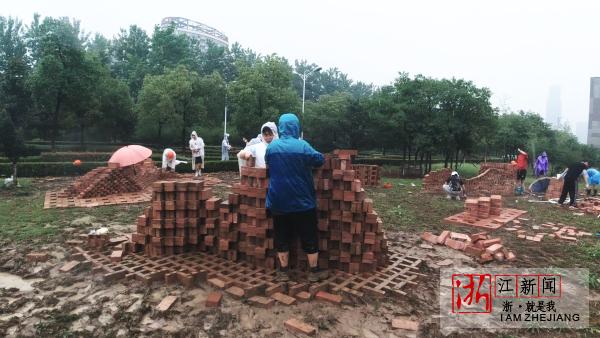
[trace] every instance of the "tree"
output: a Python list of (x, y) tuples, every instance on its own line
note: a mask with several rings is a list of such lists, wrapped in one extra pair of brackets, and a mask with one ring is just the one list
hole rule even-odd
[(148, 55), (150, 72), (154, 75), (166, 73), (167, 69), (172, 69), (179, 65), (184, 65), (188, 67), (192, 66), (192, 58), (190, 44), (190, 39), (185, 35), (176, 33), (173, 26), (162, 28), (156, 25), (151, 40), (151, 47)]
[(199, 80), (197, 73), (191, 72), (184, 66), (180, 66), (175, 69), (168, 71), (163, 75), (147, 76), (143, 85), (138, 104), (138, 109), (140, 122), (147, 124), (154, 124), (158, 127), (157, 131), (159, 139), (162, 139), (162, 132), (165, 125), (174, 128), (180, 127), (180, 139), (185, 147), (187, 143), (188, 129), (196, 122), (200, 120), (205, 113), (200, 91)]
[(12, 163), (13, 171), (13, 181), (16, 186), (18, 184), (17, 171), (17, 163), (19, 159), (25, 152), (25, 147), (22, 132), (22, 130), (16, 128), (10, 116), (5, 110), (0, 110), (0, 146), (2, 146), (3, 151)]
[(31, 94), (27, 86), (27, 82), (30, 72), (30, 59), (28, 55), (24, 39), (24, 33), (21, 22), (15, 19), (0, 17), (0, 109), (4, 108), (10, 116), (12, 122), (19, 128), (24, 127), (31, 123)]
[(145, 31), (136, 25), (129, 26), (129, 31), (122, 29), (117, 37), (113, 39), (110, 45), (110, 51), (112, 59), (111, 67), (111, 71), (114, 76), (119, 79), (125, 81), (128, 85), (131, 97), (136, 102), (144, 80), (145, 75), (148, 73), (148, 56), (150, 48), (149, 38)]
[(49, 136), (51, 143), (51, 149), (55, 151), (55, 144), (66, 116), (68, 112), (65, 107), (69, 100), (76, 94), (76, 84), (84, 66), (84, 60), (83, 41), (85, 37), (80, 38), (79, 22), (75, 21), (71, 22), (68, 18), (55, 19), (46, 17), (40, 25), (36, 16), (29, 32), (29, 43), (36, 62), (29, 84), (32, 91), (32, 96), (39, 120), (39, 128), (44, 136)]
[(240, 74), (236, 82), (231, 84), (232, 119), (232, 123), (241, 135), (248, 136), (256, 134), (262, 124), (267, 121), (276, 121), (282, 112), (289, 112), (299, 108), (299, 99), (291, 84), (292, 73), (291, 68), (285, 59), (274, 55), (259, 59), (253, 67), (243, 66), (239, 69)]
[(115, 142), (120, 139), (122, 140), (131, 136), (135, 128), (135, 116), (133, 112), (133, 102), (129, 94), (129, 91), (126, 83), (120, 80), (107, 76), (103, 76), (98, 86), (97, 92), (99, 104), (98, 107), (98, 112), (95, 118), (94, 124), (98, 127), (103, 134), (108, 136), (111, 141)]

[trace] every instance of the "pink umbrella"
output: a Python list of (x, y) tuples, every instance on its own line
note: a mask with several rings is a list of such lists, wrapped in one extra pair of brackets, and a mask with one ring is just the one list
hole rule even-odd
[(114, 152), (108, 162), (110, 164), (118, 164), (118, 166), (123, 167), (135, 164), (143, 161), (152, 155), (152, 150), (142, 146), (138, 145), (129, 145), (121, 148)]

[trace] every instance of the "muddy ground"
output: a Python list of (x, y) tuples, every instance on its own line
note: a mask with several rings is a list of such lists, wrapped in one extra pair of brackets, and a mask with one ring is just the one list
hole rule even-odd
[[(50, 225), (57, 230), (53, 234), (23, 239), (4, 238), (0, 256), (0, 336), (31, 337), (107, 336), (124, 337), (137, 336), (160, 337), (166, 336), (185, 337), (287, 337), (294, 336), (284, 329), (284, 321), (290, 318), (299, 318), (318, 328), (318, 337), (440, 337), (438, 296), (439, 268), (435, 263), (450, 258), (455, 266), (479, 266), (472, 258), (442, 246), (424, 247), (419, 236), (423, 228), (402, 223), (412, 219), (416, 222), (426, 222), (431, 213), (403, 207), (394, 192), (376, 188), (368, 192), (375, 200), (376, 208), (385, 208), (383, 215), (391, 245), (402, 248), (412, 255), (424, 259), (420, 272), (427, 276), (417, 279), (418, 284), (405, 289), (407, 296), (382, 299), (346, 299), (342, 306), (311, 302), (292, 306), (276, 305), (270, 309), (262, 309), (225, 296), (221, 307), (215, 309), (205, 308), (206, 294), (213, 290), (205, 284), (192, 289), (158, 283), (149, 287), (134, 281), (105, 283), (88, 271), (64, 273), (57, 272), (69, 255), (68, 246), (63, 244), (66, 239), (80, 237), (96, 226), (107, 226), (114, 235), (133, 232), (134, 223), (143, 206), (117, 206), (107, 211), (92, 209), (60, 212), (61, 223)], [(551, 337), (600, 336), (600, 332), (593, 328), (585, 331), (569, 332), (515, 330), (503, 332), (473, 330), (453, 333), (450, 337)], [(61, 187), (69, 182), (69, 178), (33, 180), (27, 194), (4, 192), (0, 198), (23, 199), (31, 202), (30, 208), (41, 208), (39, 201), (45, 190)], [(393, 330), (390, 323), (392, 319), (401, 315), (420, 322), (418, 331)], [(428, 200), (432, 197), (420, 196), (417, 187), (402, 183), (396, 183), (400, 193), (416, 203), (422, 198)], [(40, 263), (27, 263), (24, 256), (31, 251), (51, 253), (51, 260)], [(178, 301), (165, 313), (156, 311), (155, 306), (167, 295), (178, 295)], [(219, 194), (224, 195), (236, 178), (234, 174), (220, 174), (223, 183), (213, 188)], [(591, 290), (591, 311), (597, 324), (599, 298), (596, 291)], [(458, 203), (441, 212), (462, 209)], [(514, 248), (517, 253), (522, 252), (515, 241)], [(504, 263), (493, 263), (496, 268)], [(440, 226), (432, 225), (434, 232)], [(519, 260), (526, 260), (524, 253)], [(448, 203), (440, 199), (439, 203)]]

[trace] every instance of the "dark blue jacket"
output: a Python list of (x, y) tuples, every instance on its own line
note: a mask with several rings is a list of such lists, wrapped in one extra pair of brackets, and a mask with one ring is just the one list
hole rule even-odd
[(265, 207), (276, 213), (288, 213), (305, 211), (316, 208), (315, 192), (312, 174), (312, 168), (321, 166), (324, 162), (324, 156), (315, 150), (305, 140), (299, 140), (300, 130), (299, 120), (294, 114), (286, 113), (279, 118), (279, 139), (273, 141), (267, 148), (265, 158), (269, 171), (270, 180)]

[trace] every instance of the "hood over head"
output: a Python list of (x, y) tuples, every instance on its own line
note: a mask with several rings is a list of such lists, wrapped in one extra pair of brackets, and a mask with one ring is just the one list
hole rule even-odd
[(291, 113), (285, 113), (280, 117), (279, 122), (279, 134), (281, 138), (285, 138), (290, 137), (298, 139), (300, 135), (301, 128), (300, 127), (300, 123), (298, 118), (295, 114)]

